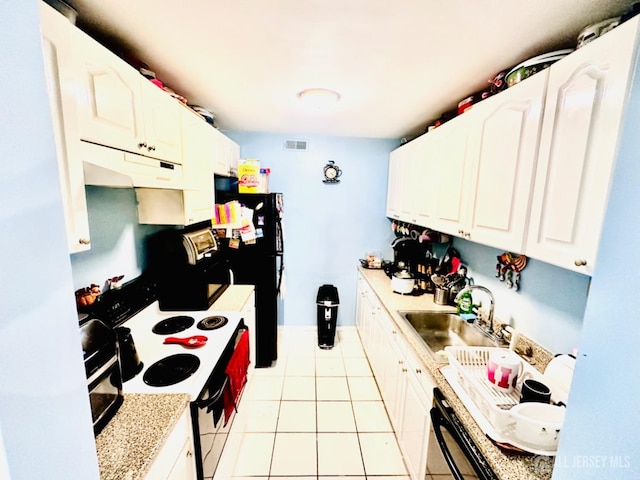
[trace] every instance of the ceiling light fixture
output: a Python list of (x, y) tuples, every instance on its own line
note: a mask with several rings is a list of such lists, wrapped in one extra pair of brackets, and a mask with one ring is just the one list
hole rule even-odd
[(297, 95), (301, 102), (314, 107), (324, 107), (332, 105), (338, 102), (341, 98), (339, 94), (333, 90), (322, 88), (311, 88), (299, 92)]

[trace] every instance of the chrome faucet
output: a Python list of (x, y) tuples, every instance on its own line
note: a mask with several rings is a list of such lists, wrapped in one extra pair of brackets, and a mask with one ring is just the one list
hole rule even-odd
[[(489, 336), (493, 337), (495, 332), (493, 323), (494, 311), (495, 302), (494, 297), (490, 290), (483, 286), (477, 285), (468, 285), (461, 290), (456, 296), (454, 300), (455, 303), (458, 304), (459, 299), (463, 293), (473, 290), (480, 290), (486, 293), (489, 298), (490, 302), (487, 320), (488, 326), (486, 332)], [(481, 315), (478, 316), (482, 319)]]

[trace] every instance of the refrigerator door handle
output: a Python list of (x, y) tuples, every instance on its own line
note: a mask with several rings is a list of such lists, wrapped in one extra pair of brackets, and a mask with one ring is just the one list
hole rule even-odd
[(281, 254), (276, 256), (276, 257), (280, 257), (280, 267), (278, 273), (278, 280), (276, 292), (276, 295), (279, 295), (281, 291), (282, 282), (283, 278), (284, 266), (283, 255)]
[(230, 285), (234, 285), (235, 284), (235, 280), (234, 273), (232, 269), (228, 269), (229, 275), (229, 281)]
[(284, 242), (282, 224), (281, 220), (280, 215), (276, 214), (275, 216), (276, 222), (276, 254), (283, 255), (284, 246)]

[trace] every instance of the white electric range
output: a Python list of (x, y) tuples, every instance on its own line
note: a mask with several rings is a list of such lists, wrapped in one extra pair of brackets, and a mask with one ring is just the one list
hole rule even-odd
[[(215, 309), (215, 304), (207, 311), (161, 311), (158, 306), (159, 302), (155, 301), (120, 326), (129, 328), (140, 360), (144, 364), (141, 372), (131, 379), (123, 383), (123, 393), (185, 393), (190, 395), (192, 402), (198, 398), (227, 346), (236, 332), (242, 317), (239, 312), (219, 311)], [(183, 380), (173, 384), (164, 386), (152, 386), (145, 382), (145, 376), (152, 365), (159, 361), (178, 354), (193, 355), (199, 360), (199, 364), (193, 373)], [(153, 333), (154, 326), (176, 317), (192, 320), (190, 326), (180, 331), (172, 333)], [(165, 339), (169, 337), (185, 338), (199, 334), (208, 338), (202, 347), (187, 347), (177, 344), (164, 344)], [(221, 327), (211, 330), (197, 328), (202, 319), (216, 317), (228, 319)]]

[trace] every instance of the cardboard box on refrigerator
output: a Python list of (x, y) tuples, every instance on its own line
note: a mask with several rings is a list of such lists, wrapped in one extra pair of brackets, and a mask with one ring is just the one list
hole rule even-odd
[(238, 166), (238, 193), (259, 193), (260, 179), (260, 162), (256, 159), (249, 158), (241, 160)]

